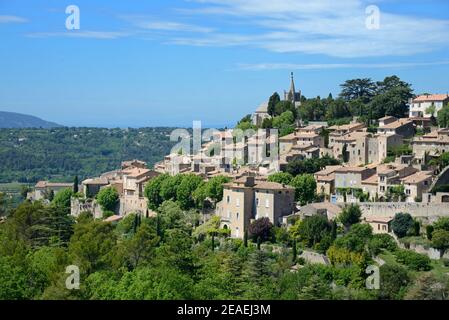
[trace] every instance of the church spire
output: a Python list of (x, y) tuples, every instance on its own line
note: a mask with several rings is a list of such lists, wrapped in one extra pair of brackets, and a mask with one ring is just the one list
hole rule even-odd
[(291, 73), (291, 81), (290, 92), (294, 97), (295, 91), (296, 93), (295, 89), (294, 80), (294, 75), (292, 71)]

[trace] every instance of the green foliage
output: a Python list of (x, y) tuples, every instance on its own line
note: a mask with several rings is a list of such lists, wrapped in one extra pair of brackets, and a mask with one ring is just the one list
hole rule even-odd
[(117, 204), (119, 200), (119, 195), (117, 191), (114, 187), (105, 187), (107, 188), (102, 188), (96, 197), (97, 201), (100, 205), (103, 211), (114, 211)]
[[(164, 181), (170, 179), (170, 176), (167, 174), (162, 174), (150, 180), (146, 185), (144, 190), (144, 194), (145, 196), (148, 200), (148, 207), (153, 210), (155, 210), (161, 205), (164, 200), (164, 197), (162, 197), (161, 192), (162, 185)], [(177, 193), (177, 188), (176, 191)]]
[(360, 219), (362, 215), (362, 213), (359, 206), (357, 205), (352, 204), (350, 205), (345, 207), (340, 214), (338, 218), (341, 223), (346, 227), (348, 228), (352, 225), (360, 222)]
[(281, 101), (280, 98), (279, 94), (276, 92), (272, 94), (269, 99), (267, 111), (269, 115), (274, 116), (275, 114), (275, 108), (277, 104)]
[(295, 188), (295, 199), (302, 205), (309, 203), (314, 201), (316, 197), (316, 182), (314, 176), (310, 174), (297, 175), (299, 176), (294, 177), (290, 183), (291, 186)]
[(449, 127), (449, 104), (445, 106), (439, 111), (438, 110), (437, 117), (438, 124), (441, 128), (445, 128)]
[(447, 231), (443, 229), (436, 229), (432, 234), (432, 246), (437, 249), (440, 250), (441, 257), (442, 257), (449, 247), (449, 231)]
[(368, 224), (355, 224), (351, 226), (351, 227), (348, 233), (347, 233), (341, 237), (337, 238), (334, 243), (337, 247), (344, 248), (354, 252), (365, 252), (367, 246), (371, 239), (373, 235), (371, 226)]
[(275, 173), (269, 176), (268, 177), (268, 181), (273, 182), (275, 182), (283, 184), (290, 184), (290, 183), (293, 178), (294, 177), (290, 174), (285, 172), (277, 172), (279, 173)]
[(52, 180), (64, 182), (73, 181), (73, 177), (78, 175), (81, 181), (88, 177), (98, 176), (103, 173), (116, 169), (122, 161), (132, 159), (140, 159), (147, 162), (150, 167), (167, 155), (175, 142), (168, 140), (172, 128), (142, 128), (136, 129), (128, 128), (124, 129), (84, 128), (73, 128), (66, 127), (50, 129), (0, 129), (0, 182), (10, 182), (14, 181), (34, 183), (40, 180)]
[(70, 210), (71, 202), (71, 198), (73, 195), (73, 191), (70, 189), (65, 189), (58, 192), (57, 192), (52, 201), (52, 205), (56, 206), (57, 207), (65, 209), (69, 211)]
[[(296, 227), (291, 229), (292, 237), (297, 239), (301, 242), (308, 247), (313, 247), (331, 236), (331, 225), (325, 216), (318, 215), (313, 215), (315, 216), (308, 217), (303, 220), (298, 220), (295, 224)], [(323, 248), (325, 252), (326, 249)]]
[(411, 269), (417, 271), (427, 271), (432, 269), (431, 262), (430, 258), (426, 255), (420, 254), (413, 251), (407, 250), (398, 249), (394, 253), (397, 259), (397, 261), (405, 265)]
[(317, 172), (321, 170), (325, 167), (331, 165), (337, 165), (341, 163), (340, 161), (335, 159), (328, 156), (323, 156), (325, 157), (311, 159), (299, 160), (295, 160), (288, 163), (286, 171), (292, 175), (292, 176), (296, 176), (302, 174), (312, 174)]
[(383, 249), (390, 251), (392, 251), (396, 250), (398, 246), (393, 237), (388, 234), (374, 234), (368, 244), (370, 252), (375, 256), (382, 252)]
[(413, 227), (414, 223), (413, 219), (410, 214), (406, 213), (397, 213), (394, 218), (391, 225), (392, 225), (392, 229), (395, 234), (400, 238), (405, 237), (411, 228)]
[(191, 208), (195, 206), (193, 195), (194, 191), (201, 185), (203, 181), (201, 177), (193, 174), (189, 174), (184, 176), (181, 182), (178, 187), (176, 195), (178, 202), (183, 209), (187, 209)]
[(405, 293), (407, 286), (411, 280), (406, 269), (398, 265), (393, 265), (385, 264), (380, 267), (380, 290), (379, 295), (381, 299), (395, 300), (402, 299)]

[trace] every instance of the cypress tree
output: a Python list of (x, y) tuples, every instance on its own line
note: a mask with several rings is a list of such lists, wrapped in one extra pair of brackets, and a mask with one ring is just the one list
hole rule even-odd
[(261, 239), (260, 235), (257, 239), (257, 249), (260, 250), (261, 248)]
[(243, 241), (244, 247), (248, 247), (248, 233), (246, 229), (244, 233), (244, 237)]
[(78, 194), (79, 188), (78, 189), (79, 181), (77, 174), (74, 178), (73, 188), (73, 192), (76, 194), (77, 192)]
[(293, 248), (292, 253), (293, 257), (292, 255), (292, 262), (295, 263), (296, 263), (297, 257), (297, 247), (296, 240), (293, 240), (293, 245), (292, 243)]

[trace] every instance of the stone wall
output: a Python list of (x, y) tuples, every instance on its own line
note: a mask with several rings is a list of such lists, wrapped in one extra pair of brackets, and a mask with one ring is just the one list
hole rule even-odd
[(71, 201), (71, 215), (75, 217), (79, 217), (80, 213), (88, 211), (92, 213), (95, 218), (102, 218), (103, 214), (100, 205), (94, 200), (88, 199), (84, 199), (72, 198)]
[[(449, 203), (416, 203), (394, 202), (366, 202), (364, 203), (358, 203), (362, 211), (364, 217), (375, 216), (389, 216), (393, 217), (397, 213), (401, 212), (408, 213), (414, 217), (421, 218), (425, 218), (429, 220), (429, 221), (433, 221), (442, 216), (449, 216)], [(337, 204), (343, 207), (346, 204), (341, 204)]]

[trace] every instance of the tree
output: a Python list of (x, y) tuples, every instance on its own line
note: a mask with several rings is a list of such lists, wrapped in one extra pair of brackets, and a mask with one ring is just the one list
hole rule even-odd
[(352, 225), (360, 222), (360, 219), (362, 215), (362, 213), (359, 206), (357, 205), (352, 204), (350, 205), (345, 207), (342, 211), (339, 216), (339, 220), (347, 229)]
[(295, 199), (303, 205), (314, 201), (316, 197), (316, 182), (314, 176), (310, 174), (306, 174), (300, 175), (292, 179), (290, 185), (295, 188)]
[(437, 230), (442, 230), (449, 231), (449, 217), (440, 217), (433, 225), (434, 229)]
[(381, 299), (393, 299), (391, 300), (401, 299), (405, 293), (406, 288), (410, 281), (410, 278), (406, 269), (400, 266), (396, 265), (385, 264), (380, 267), (380, 290), (379, 294)]
[(52, 205), (56, 207), (62, 208), (69, 212), (70, 211), (71, 203), (71, 198), (73, 195), (73, 191), (70, 189), (63, 189), (65, 190), (60, 190), (54, 197), (52, 201)]
[(6, 198), (4, 193), (0, 192), (0, 217), (6, 215)]
[(392, 229), (395, 234), (400, 238), (405, 237), (414, 224), (414, 221), (410, 214), (406, 213), (397, 213), (392, 221)]
[(79, 180), (77, 174), (74, 178), (73, 188), (73, 192), (74, 194), (78, 193), (79, 189)]
[(79, 266), (82, 272), (90, 273), (98, 270), (110, 268), (112, 263), (116, 241), (113, 224), (95, 220), (87, 223), (76, 224), (74, 233), (70, 241), (69, 248), (69, 254), (74, 264)]
[(108, 187), (100, 190), (96, 197), (97, 201), (100, 205), (103, 211), (114, 211), (116, 207), (117, 203), (119, 199), (119, 195), (117, 191), (114, 187)]
[(163, 181), (170, 178), (171, 177), (167, 174), (162, 174), (150, 180), (146, 185), (144, 191), (145, 196), (148, 200), (148, 207), (153, 210), (155, 210), (161, 205), (164, 200), (160, 193), (161, 192), (161, 188)]
[(447, 249), (449, 249), (449, 231), (447, 231), (443, 229), (436, 229), (432, 234), (432, 246), (437, 249), (440, 250), (440, 257), (444, 257), (443, 256)]
[(372, 80), (368, 78), (358, 79), (348, 80), (344, 83), (339, 86), (343, 89), (340, 94), (340, 97), (347, 101), (355, 100), (360, 99), (363, 103), (367, 103), (374, 96), (376, 89), (376, 84)]
[(201, 185), (203, 181), (201, 177), (193, 174), (186, 174), (183, 178), (177, 190), (177, 201), (182, 209), (188, 209), (193, 208), (195, 204), (193, 196), (193, 192)]
[(293, 177), (290, 173), (284, 172), (277, 172), (279, 173), (275, 173), (269, 176), (268, 177), (268, 181), (272, 182), (276, 182), (282, 184), (286, 184), (286, 185), (290, 184), (290, 183), (293, 178)]
[(206, 183), (205, 188), (205, 193), (206, 197), (210, 198), (214, 203), (214, 205), (218, 202), (222, 200), (223, 196), (223, 184), (227, 183), (231, 181), (229, 177), (222, 176), (220, 175), (221, 176), (216, 176), (212, 178)]
[(150, 227), (148, 223), (142, 223), (137, 229), (136, 233), (130, 238), (125, 240), (120, 244), (119, 251), (118, 255), (125, 265), (129, 267), (130, 270), (133, 270), (141, 265), (149, 262), (151, 257), (153, 257), (156, 246), (159, 243), (160, 239), (157, 235), (154, 229)]
[(325, 216), (318, 215), (305, 218), (304, 221), (298, 220), (295, 224), (297, 230), (297, 234), (293, 233), (293, 237), (297, 237), (299, 241), (303, 242), (306, 246), (311, 247), (321, 242), (325, 237), (330, 236), (331, 230), (331, 225)]
[(438, 124), (441, 128), (445, 128), (449, 127), (449, 102), (448, 105), (443, 107), (439, 112), (438, 110), (437, 117)]
[(259, 237), (262, 241), (266, 241), (272, 238), (272, 231), (273, 225), (270, 220), (266, 217), (263, 217), (256, 220), (250, 224), (248, 229), (249, 237), (255, 240), (259, 239)]
[(268, 104), (268, 108), (267, 111), (270, 116), (274, 116), (275, 114), (275, 106), (281, 101), (280, 98), (279, 94), (276, 92), (271, 96), (270, 96)]
[(434, 227), (431, 225), (427, 225), (426, 228), (426, 236), (428, 240), (432, 240), (432, 234), (434, 230)]

